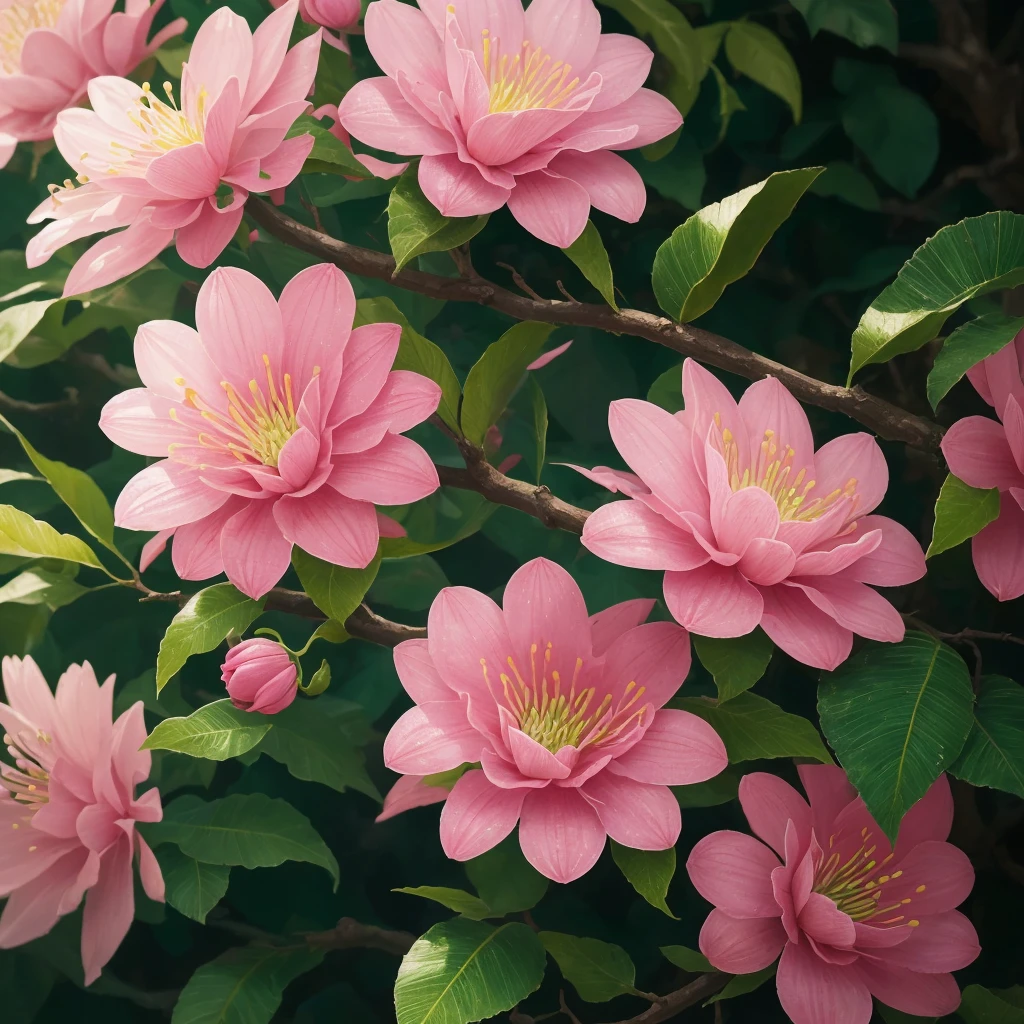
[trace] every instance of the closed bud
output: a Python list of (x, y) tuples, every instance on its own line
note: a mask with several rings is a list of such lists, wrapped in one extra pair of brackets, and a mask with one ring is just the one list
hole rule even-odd
[(222, 678), (233, 705), (240, 709), (267, 714), (276, 714), (290, 705), (297, 694), (297, 668), (286, 650), (272, 639), (258, 637), (243, 641), (230, 649), (222, 666)]

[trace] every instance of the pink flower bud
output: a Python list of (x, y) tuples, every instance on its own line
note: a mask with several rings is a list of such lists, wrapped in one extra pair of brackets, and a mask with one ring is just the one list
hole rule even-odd
[(285, 649), (275, 641), (265, 638), (254, 638), (244, 641), (230, 649), (222, 666), (222, 678), (234, 706), (241, 709), (266, 714), (276, 714), (290, 705), (297, 694), (297, 668)]

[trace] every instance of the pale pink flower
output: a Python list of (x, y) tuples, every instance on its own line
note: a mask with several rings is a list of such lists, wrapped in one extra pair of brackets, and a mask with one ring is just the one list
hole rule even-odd
[[(323, 37), (326, 42), (345, 53), (351, 52), (345, 37), (346, 32), (351, 32), (357, 28), (361, 12), (361, 0), (299, 0), (299, 9), (302, 20), (310, 24), (337, 31), (337, 36), (331, 32), (325, 32)], [(270, 0), (275, 8), (282, 6), (287, 0)]]
[[(398, 162), (386, 161), (371, 155), (357, 153), (353, 151), (353, 155), (366, 169), (372, 175), (386, 180), (396, 177), (405, 171), (409, 165), (408, 162)], [(326, 117), (331, 118), (332, 124), (328, 129), (330, 133), (345, 145), (348, 149), (352, 150), (350, 134), (344, 129), (338, 117), (338, 108), (330, 104), (325, 104), (315, 110), (312, 115), (321, 120)], [(350, 180), (355, 180), (349, 175), (343, 175)]]
[(85, 896), (81, 949), (86, 984), (93, 983), (125, 937), (134, 917), (133, 861), (137, 858), (143, 889), (152, 900), (164, 901), (164, 879), (153, 853), (135, 827), (137, 822), (156, 822), (163, 817), (159, 792), (153, 787), (137, 798), (135, 788), (149, 777), (151, 752), (139, 749), (147, 737), (141, 700), (112, 722), (113, 675), (100, 687), (90, 664), (71, 665), (60, 678), (54, 696), (33, 659), (3, 658), (2, 675), (7, 703), (0, 703), (0, 722), (13, 764), (0, 766), (0, 897), (8, 897), (0, 922), (0, 948), (13, 948), (48, 933), (60, 917), (75, 910)]
[(447, 799), (449, 790), (445, 787), (433, 785), (426, 781), (431, 776), (420, 776), (406, 775), (399, 778), (385, 798), (381, 813), (374, 820), (380, 823), (408, 810), (441, 802)]
[(278, 713), (290, 705), (296, 697), (298, 672), (296, 665), (282, 645), (268, 638), (255, 636), (231, 647), (222, 665), (221, 677), (233, 705), (238, 709), (270, 715)]
[(738, 404), (713, 375), (688, 358), (683, 367), (684, 410), (674, 415), (650, 403), (631, 399), (612, 402), (608, 415), (612, 440), (633, 474), (601, 467), (579, 471), (611, 490), (626, 493), (632, 500), (608, 503), (589, 516), (581, 538), (588, 549), (612, 563), (664, 571), (664, 598), (676, 621), (699, 635), (736, 638), (761, 625), (777, 645), (804, 664), (832, 670), (850, 654), (853, 633), (881, 641), (897, 642), (904, 636), (903, 620), (891, 604), (868, 585), (904, 585), (925, 575), (922, 547), (904, 527), (887, 518), (870, 514), (885, 494), (889, 477), (885, 460), (875, 440), (864, 433), (841, 436), (815, 451), (808, 420), (799, 404), (780, 382), (771, 377), (751, 385)]
[(180, 110), (167, 82), (161, 92), (117, 77), (94, 77), (87, 90), (93, 110), (75, 108), (59, 114), (54, 137), (60, 152), (77, 173), (80, 187), (57, 188), (29, 217), (30, 224), (53, 218), (27, 245), (28, 266), (43, 264), (60, 247), (91, 234), (125, 228), (96, 242), (74, 265), (65, 283), (65, 296), (107, 285), (143, 267), (173, 241), (181, 258), (192, 266), (206, 267), (220, 254), (237, 231), (249, 191), (264, 192), (287, 185), (297, 175), (314, 142), (309, 134), (290, 139), (284, 138), (297, 117), (306, 111), (319, 53), (319, 32), (287, 49), (299, 0), (290, 0), (251, 33), (245, 21), (226, 7), (216, 11), (201, 25), (182, 73)]
[(114, 12), (115, 0), (0, 0), (0, 168), (7, 163), (18, 141), (39, 141), (51, 138), (58, 113), (81, 101), (91, 78), (104, 75), (126, 76), (168, 39), (184, 30), (186, 19), (178, 18), (147, 40), (154, 19), (164, 0), (128, 0), (123, 11)]
[(401, 536), (401, 526), (376, 511), (375, 504), (403, 505), (425, 497), (439, 487), (436, 469), (424, 449), (400, 433), (429, 418), (439, 403), (440, 387), (417, 373), (392, 369), (402, 333), (398, 324), (370, 324), (351, 330), (356, 303), (348, 278), (333, 265), (321, 264), (300, 272), (283, 289), (279, 303), (257, 277), (235, 268), (219, 268), (206, 279), (196, 298), (196, 330), (170, 320), (143, 324), (135, 338), (135, 364), (145, 386), (116, 395), (103, 409), (99, 424), (110, 439), (132, 452), (161, 458), (128, 481), (114, 508), (117, 525), (134, 530), (174, 531), (172, 555), (175, 572), (185, 580), (206, 579), (224, 572), (238, 589), (256, 599), (271, 589), (288, 568), (293, 543), (320, 558), (347, 567), (366, 567), (376, 554), (379, 536)]
[(781, 1004), (794, 1024), (867, 1024), (872, 1015), (872, 996), (891, 1007), (913, 1015), (932, 1018), (952, 1013), (960, 1003), (960, 992), (951, 972), (969, 965), (980, 953), (975, 928), (956, 908), (971, 892), (975, 875), (966, 854), (946, 842), (954, 814), (948, 780), (942, 775), (903, 819), (894, 849), (840, 769), (831, 765), (801, 765), (798, 770), (810, 804), (796, 790), (774, 775), (753, 772), (742, 780), (738, 796), (751, 829), (762, 841), (735, 831), (718, 831), (697, 842), (686, 864), (693, 885), (715, 907), (701, 929), (700, 949), (717, 969), (742, 975), (766, 968), (781, 954), (776, 983)]
[(460, 862), (480, 855), (509, 835), (518, 822), (522, 852), (538, 871), (559, 882), (569, 882), (591, 869), (609, 837), (628, 847), (653, 851), (672, 848), (680, 832), (680, 806), (668, 786), (706, 781), (727, 767), (726, 749), (715, 731), (696, 715), (663, 707), (683, 682), (690, 665), (689, 635), (673, 622), (642, 624), (655, 602), (631, 600), (589, 617), (578, 585), (563, 568), (540, 557), (521, 567), (506, 584), (502, 610), (487, 596), (465, 587), (446, 588), (436, 597), (429, 612), (427, 640), (408, 640), (395, 648), (395, 665), (404, 687), (417, 705), (395, 722), (384, 744), (385, 764), (404, 775), (427, 776), (479, 761), (454, 784), (441, 815), (440, 836), (446, 855)]
[(969, 486), (987, 489), (998, 488), (1000, 495), (1000, 512), (998, 517), (972, 539), (973, 561), (981, 583), (1000, 601), (1012, 600), (1024, 594), (1024, 410), (1024, 334), (1023, 330), (1015, 340), (968, 371), (968, 377), (982, 398), (994, 408), (999, 421), (980, 416), (965, 417), (954, 424), (944, 436), (941, 447), (951, 472)]
[(651, 66), (652, 50), (634, 36), (601, 33), (601, 17), (592, 0), (533, 0), (525, 12), (519, 0), (419, 0), (419, 10), (397, 0), (379, 0), (368, 7), (364, 24), (368, 47), (386, 76), (360, 81), (345, 95), (339, 108), (343, 124), (358, 139), (374, 147), (404, 155), (420, 155), (419, 182), (426, 197), (444, 216), (461, 217), (490, 213), (507, 204), (512, 215), (534, 236), (564, 249), (585, 229), (591, 206), (628, 222), (638, 221), (646, 204), (646, 190), (638, 172), (614, 151), (642, 147), (674, 132), (683, 118), (668, 98), (642, 87)]

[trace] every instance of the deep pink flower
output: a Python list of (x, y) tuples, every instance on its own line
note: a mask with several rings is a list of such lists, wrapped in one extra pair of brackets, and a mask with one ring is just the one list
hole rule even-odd
[(519, 568), (506, 585), (502, 610), (486, 595), (461, 586), (443, 589), (430, 607), (427, 640), (409, 640), (395, 648), (395, 664), (404, 687), (416, 703), (393, 727), (384, 744), (385, 764), (404, 775), (427, 776), (479, 761), (480, 767), (463, 773), (448, 796), (440, 820), (441, 841), (447, 856), (464, 862), (494, 847), (519, 824), (519, 840), (525, 856), (541, 873), (559, 882), (570, 882), (593, 867), (608, 837), (636, 849), (661, 850), (673, 846), (680, 832), (680, 806), (668, 786), (701, 782), (721, 772), (728, 764), (724, 744), (711, 727), (694, 714), (662, 708), (683, 682), (690, 665), (689, 635), (673, 622), (643, 623), (654, 601), (631, 600), (589, 617), (579, 587), (564, 569), (540, 557)]
[(377, 148), (405, 155), (422, 155), (418, 179), (426, 197), (446, 216), (459, 217), (490, 213), (507, 204), (514, 217), (536, 237), (562, 248), (572, 244), (585, 228), (591, 205), (622, 220), (637, 222), (644, 209), (647, 194), (639, 173), (613, 151), (641, 147), (673, 133), (683, 121), (672, 102), (643, 86), (652, 62), (652, 51), (636, 37), (601, 33), (601, 17), (592, 0), (532, 0), (525, 13), (519, 0), (419, 0), (420, 10), (396, 0), (379, 0), (368, 7), (364, 22), (367, 44), (385, 76), (358, 82), (341, 101), (342, 124), (358, 139)]
[(283, 289), (279, 303), (257, 277), (235, 268), (219, 268), (206, 279), (196, 298), (197, 331), (171, 320), (143, 324), (135, 338), (135, 362), (145, 387), (120, 393), (104, 407), (99, 424), (110, 439), (132, 452), (162, 458), (130, 479), (115, 505), (116, 524), (133, 530), (174, 531), (172, 554), (175, 570), (182, 579), (206, 579), (224, 572), (239, 590), (255, 598), (273, 588), (289, 566), (292, 545), (340, 566), (366, 567), (375, 555), (380, 535), (401, 536), (401, 526), (376, 512), (375, 504), (402, 505), (425, 497), (439, 487), (436, 470), (424, 449), (401, 434), (430, 416), (440, 400), (439, 386), (411, 371), (392, 371), (402, 332), (396, 324), (370, 324), (351, 330), (356, 303), (349, 280), (333, 265), (321, 264), (300, 272)]
[[(334, 30), (339, 34), (325, 32), (323, 38), (331, 45), (345, 52), (350, 52), (345, 36), (345, 32), (350, 32), (357, 27), (361, 11), (361, 0), (299, 0), (300, 15), (306, 23)], [(282, 6), (287, 0), (270, 0), (275, 8)]]
[(944, 436), (941, 447), (951, 472), (971, 487), (1000, 490), (1000, 512), (998, 517), (972, 539), (972, 553), (975, 567), (982, 584), (1000, 601), (1012, 600), (1024, 594), (1024, 410), (1024, 334), (1023, 330), (1012, 342), (968, 371), (968, 377), (982, 398), (995, 409), (999, 422), (980, 416), (965, 417), (954, 424)]
[(59, 112), (80, 102), (91, 78), (103, 75), (126, 76), (168, 39), (185, 30), (185, 19), (177, 18), (147, 41), (150, 28), (164, 0), (128, 0), (123, 11), (114, 12), (115, 0), (0, 0), (0, 168), (6, 164), (18, 142), (50, 139)]
[(251, 33), (245, 21), (226, 7), (216, 11), (201, 25), (182, 73), (181, 106), (176, 105), (168, 82), (162, 98), (148, 86), (113, 77), (94, 78), (87, 89), (93, 110), (73, 109), (60, 113), (53, 136), (63, 156), (79, 175), (80, 187), (58, 188), (29, 217), (30, 224), (53, 218), (27, 245), (27, 262), (31, 268), (44, 262), (61, 246), (96, 233), (126, 228), (95, 243), (76, 263), (65, 282), (65, 296), (107, 285), (141, 268), (173, 242), (185, 263), (205, 268), (223, 251), (237, 230), (249, 191), (264, 192), (287, 185), (298, 173), (314, 142), (310, 135), (284, 139), (295, 119), (307, 109), (320, 46), (318, 32), (287, 50), (299, 0), (290, 0)]
[(700, 950), (720, 970), (741, 975), (762, 970), (781, 954), (776, 983), (781, 1004), (794, 1024), (867, 1024), (872, 1014), (871, 996), (905, 1013), (933, 1018), (954, 1012), (961, 999), (952, 971), (968, 966), (981, 952), (971, 921), (954, 909), (969, 896), (975, 876), (966, 854), (945, 841), (952, 825), (953, 805), (948, 783), (942, 775), (903, 819), (894, 849), (838, 766), (802, 765), (798, 769), (810, 805), (795, 789), (774, 775), (753, 772), (742, 780), (738, 796), (751, 829), (762, 841), (735, 831), (718, 831), (697, 842), (686, 864), (695, 888), (715, 906), (700, 934)]
[(271, 715), (282, 711), (293, 702), (297, 694), (297, 666), (288, 653), (279, 643), (267, 638), (255, 637), (243, 641), (230, 648), (222, 666), (222, 678), (233, 705), (239, 709)]
[(776, 644), (804, 664), (832, 670), (850, 654), (853, 633), (881, 641), (899, 641), (904, 635), (903, 621), (891, 604), (868, 585), (897, 586), (919, 579), (926, 572), (921, 546), (905, 528), (887, 518), (870, 514), (886, 493), (888, 469), (875, 439), (864, 433), (841, 436), (816, 451), (807, 418), (795, 398), (773, 377), (751, 385), (738, 404), (713, 375), (688, 358), (682, 367), (685, 410), (673, 415), (650, 403), (631, 399), (612, 402), (608, 415), (612, 440), (634, 474), (601, 467), (581, 473), (634, 499), (605, 505), (589, 516), (582, 537), (585, 547), (612, 563), (665, 571), (664, 598), (675, 619), (692, 632), (713, 637), (741, 637), (760, 624)]
[(149, 777), (151, 752), (138, 749), (147, 737), (141, 700), (112, 722), (113, 675), (100, 687), (90, 664), (71, 665), (60, 678), (54, 696), (32, 658), (3, 658), (2, 675), (7, 703), (0, 703), (0, 720), (13, 764), (0, 766), (0, 896), (8, 897), (0, 922), (0, 948), (13, 948), (48, 933), (60, 917), (75, 910), (85, 896), (81, 949), (86, 985), (95, 980), (127, 934), (134, 916), (133, 861), (137, 855), (142, 885), (150, 899), (164, 901), (164, 877), (152, 852), (134, 825), (162, 819), (161, 799), (155, 787), (136, 798), (135, 788)]

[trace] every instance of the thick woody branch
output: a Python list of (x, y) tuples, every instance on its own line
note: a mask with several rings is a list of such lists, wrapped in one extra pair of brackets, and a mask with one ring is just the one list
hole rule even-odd
[(383, 280), (408, 290), (442, 300), (469, 302), (490, 306), (517, 320), (530, 320), (580, 327), (645, 338), (684, 355), (754, 381), (770, 375), (779, 379), (801, 401), (849, 416), (884, 438), (928, 450), (937, 449), (943, 431), (937, 424), (908, 412), (857, 387), (849, 388), (828, 384), (747, 349), (717, 334), (638, 310), (624, 309), (617, 313), (606, 306), (562, 300), (548, 300), (519, 295), (478, 276), (447, 278), (407, 268), (395, 274), (395, 262), (390, 255), (352, 245), (303, 225), (255, 196), (247, 204), (248, 215), (275, 237), (354, 274)]
[(647, 1010), (634, 1017), (616, 1024), (659, 1024), (674, 1017), (687, 1008), (706, 999), (723, 988), (731, 979), (732, 975), (715, 972), (701, 975), (695, 980), (683, 987), (667, 994)]

